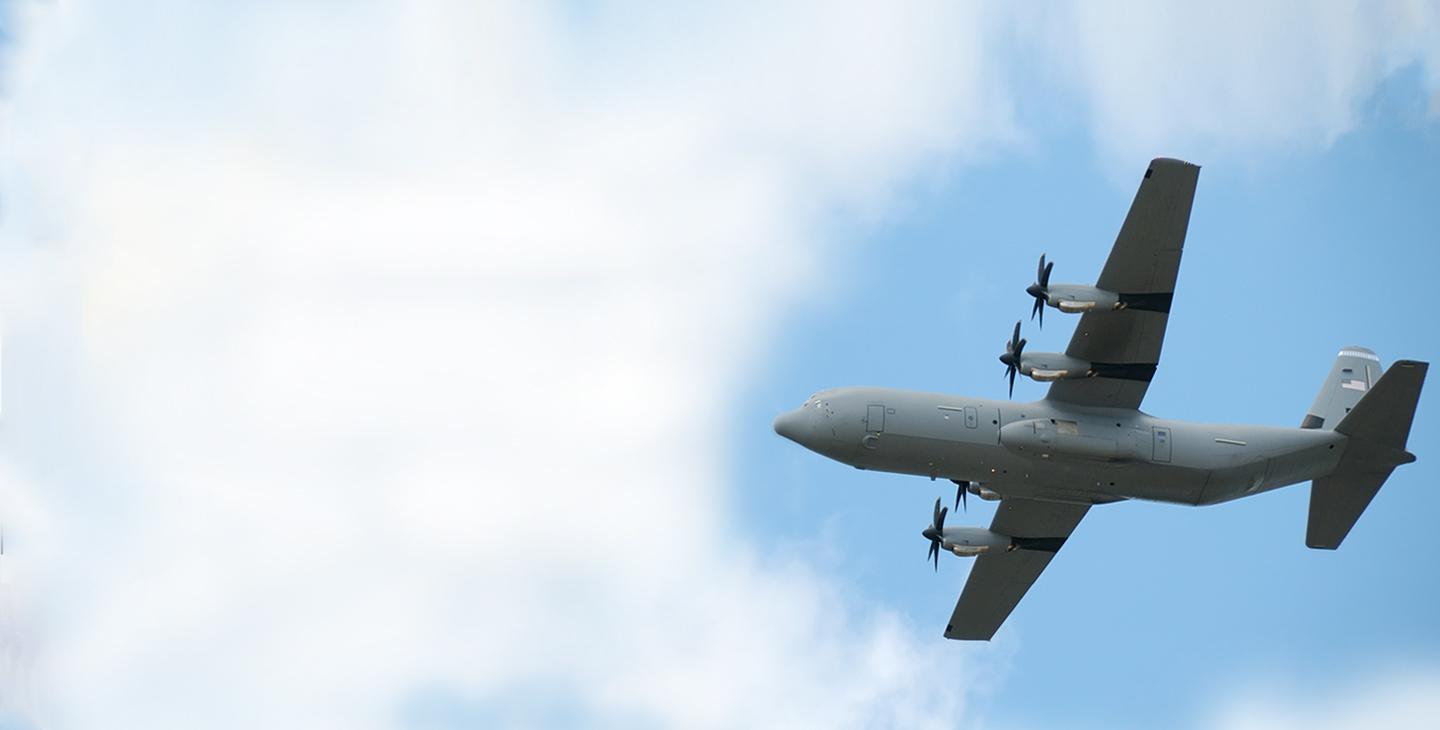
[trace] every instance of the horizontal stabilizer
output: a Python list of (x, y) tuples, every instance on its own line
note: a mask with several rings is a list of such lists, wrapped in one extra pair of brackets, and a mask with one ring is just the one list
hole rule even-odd
[(1346, 450), (1336, 470), (1328, 476), (1316, 479), (1312, 485), (1306, 543), (1311, 548), (1334, 549), (1339, 546), (1396, 466), (1414, 461), (1416, 457), (1405, 450), (1416, 406), (1428, 365), (1414, 361), (1396, 361), (1335, 426), (1336, 431), (1349, 437)]
[(1336, 426), (1335, 430), (1348, 436), (1400, 450), (1404, 450), (1412, 424), (1415, 409), (1428, 368), (1428, 363), (1402, 360), (1392, 364), (1370, 390)]
[(1307, 548), (1336, 550), (1393, 471), (1391, 467), (1378, 472), (1356, 472), (1350, 473), (1340, 470), (1330, 476), (1314, 480), (1312, 484), (1306, 539)]

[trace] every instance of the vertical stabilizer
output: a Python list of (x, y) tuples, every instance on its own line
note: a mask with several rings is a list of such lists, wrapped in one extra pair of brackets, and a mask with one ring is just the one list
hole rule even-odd
[(1312, 429), (1326, 428), (1333, 429), (1349, 412), (1379, 379), (1382, 373), (1381, 362), (1374, 352), (1363, 347), (1351, 346), (1341, 349), (1313, 404), (1302, 421), (1301, 428)]

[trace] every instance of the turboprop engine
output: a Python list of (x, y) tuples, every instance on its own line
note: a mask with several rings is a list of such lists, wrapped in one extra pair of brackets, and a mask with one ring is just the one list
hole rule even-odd
[(1096, 435), (1082, 434), (1076, 421), (1049, 419), (1029, 419), (1005, 424), (1000, 430), (1000, 440), (1003, 446), (1015, 452), (1047, 458), (1058, 455), (1113, 461), (1122, 461), (1144, 458), (1134, 431), (1122, 430), (1114, 434)]
[(1007, 552), (1015, 548), (1012, 538), (980, 527), (950, 527), (943, 532), (943, 548), (960, 557), (974, 557), (989, 552)]
[(1020, 337), (1021, 323), (1017, 321), (1010, 340), (1005, 343), (1005, 352), (998, 358), (1006, 367), (1006, 376), (1009, 381), (1009, 391), (1012, 397), (1015, 375), (1019, 373), (1038, 381), (1046, 382), (1064, 379), (1089, 377), (1096, 374), (1096, 368), (1092, 363), (1058, 353), (1033, 353), (1027, 354), (1023, 351), (1028, 341)]
[(1063, 312), (1070, 313), (1079, 313), (1098, 309), (1105, 310), (1126, 308), (1126, 303), (1119, 294), (1091, 286), (1062, 284), (1050, 286), (1045, 298), (1047, 303)]
[(1050, 353), (1040, 352), (1023, 355), (1018, 369), (1021, 374), (1040, 382), (1050, 382), (1058, 380), (1091, 377), (1096, 373), (1092, 363), (1059, 353)]
[[(973, 494), (987, 501), (998, 501), (1003, 499), (1002, 495), (984, 486), (979, 482), (964, 480), (951, 480), (957, 487), (955, 508), (959, 509), (962, 503), (966, 503), (968, 499), (967, 494)], [(965, 507), (968, 509), (968, 502)]]
[(1098, 288), (1093, 286), (1049, 283), (1050, 275), (1055, 263), (1047, 261), (1043, 253), (1040, 258), (1036, 281), (1026, 288), (1026, 292), (1035, 299), (1032, 311), (1032, 320), (1039, 314), (1042, 328), (1044, 306), (1048, 305), (1067, 313), (1081, 313), (1097, 310), (1101, 311), (1131, 309), (1168, 312), (1173, 295), (1167, 292), (1145, 293), (1119, 293)]
[(949, 509), (941, 506), (937, 497), (931, 525), (921, 532), (930, 543), (926, 561), (933, 560), (938, 571), (939, 551), (945, 550), (959, 557), (975, 557), (990, 553), (1002, 553), (1020, 549), (1056, 552), (1066, 538), (1044, 537), (1013, 537), (979, 527), (945, 527), (944, 522)]
[(1017, 321), (1010, 340), (1005, 343), (1005, 352), (998, 358), (1006, 367), (1006, 376), (1009, 380), (1009, 390), (1012, 397), (1015, 377), (1017, 373), (1040, 382), (1046, 382), (1093, 377), (1106, 377), (1149, 381), (1154, 374), (1156, 367), (1154, 363), (1103, 363), (1091, 362), (1060, 353), (1025, 353), (1026, 339), (1020, 337), (1021, 323)]

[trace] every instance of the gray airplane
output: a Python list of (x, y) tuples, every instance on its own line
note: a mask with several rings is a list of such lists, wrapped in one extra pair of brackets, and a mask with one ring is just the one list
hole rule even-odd
[(937, 570), (940, 551), (977, 558), (943, 635), (951, 639), (989, 640), (1094, 504), (1140, 499), (1191, 505), (1215, 504), (1306, 481), (1312, 481), (1306, 543), (1311, 548), (1336, 549), (1396, 466), (1416, 460), (1405, 448), (1428, 363), (1400, 359), (1386, 371), (1372, 350), (1344, 347), (1299, 428), (1194, 423), (1156, 418), (1139, 410), (1160, 356), (1199, 171), (1198, 165), (1164, 158), (1151, 161), (1106, 263), (1094, 286), (1049, 284), (1052, 266), (1041, 257), (1036, 281), (1026, 290), (1035, 300), (1032, 318), (1047, 307), (1082, 315), (1065, 353), (1026, 353), (1018, 322), (1001, 358), (1012, 392), (1016, 373), (1051, 384), (1045, 399), (1024, 403), (873, 387), (848, 387), (822, 391), (774, 420), (775, 432), (822, 455), (857, 468), (948, 479), (957, 485), (956, 507), (968, 494), (1000, 503), (989, 528), (944, 526), (948, 510), (937, 498), (931, 525), (922, 532)]

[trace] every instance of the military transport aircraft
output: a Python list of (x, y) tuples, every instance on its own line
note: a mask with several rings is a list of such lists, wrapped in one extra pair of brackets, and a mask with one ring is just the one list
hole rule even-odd
[(1051, 269), (1042, 255), (1036, 280), (1026, 291), (1035, 299), (1032, 318), (1047, 307), (1082, 315), (1065, 353), (1026, 353), (1018, 322), (1002, 356), (1012, 393), (1016, 373), (1052, 384), (1044, 400), (1023, 403), (874, 387), (848, 387), (822, 391), (774, 420), (776, 432), (822, 455), (857, 468), (948, 479), (957, 485), (956, 505), (969, 494), (1000, 503), (989, 528), (945, 526), (947, 511), (937, 498), (931, 525), (922, 532), (937, 570), (940, 551), (977, 558), (943, 635), (952, 639), (990, 640), (1092, 505), (1139, 499), (1194, 505), (1214, 504), (1312, 480), (1306, 543), (1311, 548), (1336, 549), (1396, 466), (1416, 460), (1405, 448), (1428, 363), (1400, 360), (1384, 371), (1376, 354), (1361, 347), (1344, 347), (1299, 428), (1194, 423), (1156, 418), (1139, 410), (1160, 356), (1199, 171), (1196, 165), (1162, 157), (1151, 162), (1095, 286), (1049, 284)]

